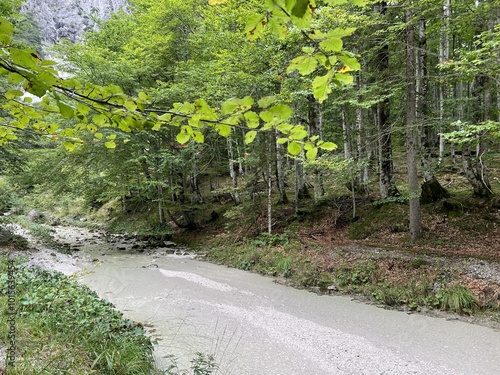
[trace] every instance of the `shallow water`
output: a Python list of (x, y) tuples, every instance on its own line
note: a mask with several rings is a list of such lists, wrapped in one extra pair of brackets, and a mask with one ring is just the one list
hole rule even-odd
[(197, 260), (188, 254), (171, 254), (164, 249), (157, 249), (151, 254), (115, 250), (121, 245), (105, 243), (91, 234), (83, 232), (77, 234), (59, 233), (70, 242), (79, 240), (78, 266), (85, 270), (81, 280), (100, 295), (113, 303), (129, 318), (143, 323), (151, 335), (159, 340), (155, 352), (159, 366), (166, 366), (168, 361), (165, 357), (170, 354), (179, 358), (180, 367), (186, 368), (196, 352), (212, 354), (220, 365), (220, 374), (255, 375), (299, 374), (304, 375), (343, 374), (500, 374), (500, 333), (489, 328), (460, 322), (383, 309), (353, 301), (346, 297), (322, 296), (276, 284), (270, 278)]

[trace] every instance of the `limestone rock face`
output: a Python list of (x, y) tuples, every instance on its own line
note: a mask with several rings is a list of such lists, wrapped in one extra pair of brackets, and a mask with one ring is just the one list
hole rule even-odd
[(66, 39), (72, 42), (76, 42), (80, 40), (84, 32), (96, 29), (98, 20), (105, 20), (109, 18), (111, 14), (127, 7), (127, 0), (28, 0), (21, 6), (21, 13), (31, 14), (39, 26), (42, 34), (43, 42), (50, 44), (55, 44), (62, 39)]

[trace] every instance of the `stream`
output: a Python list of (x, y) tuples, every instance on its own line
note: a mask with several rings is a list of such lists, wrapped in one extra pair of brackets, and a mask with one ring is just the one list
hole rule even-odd
[[(390, 310), (354, 301), (349, 297), (323, 296), (277, 284), (271, 278), (198, 260), (193, 255), (169, 246), (137, 251), (138, 245), (124, 238), (104, 239), (103, 235), (86, 229), (57, 227), (55, 236), (58, 241), (79, 250), (71, 257), (51, 253), (45, 256), (54, 260), (52, 267), (70, 273), (80, 268), (80, 281), (114, 304), (128, 318), (142, 323), (149, 335), (156, 339), (155, 356), (158, 367), (166, 368), (170, 362), (168, 355), (177, 356), (179, 368), (187, 368), (197, 352), (212, 354), (219, 365), (217, 374), (260, 375), (387, 374), (500, 374), (500, 333), (493, 329), (456, 320), (449, 320)], [(45, 259), (42, 253), (39, 257), (38, 265)]]

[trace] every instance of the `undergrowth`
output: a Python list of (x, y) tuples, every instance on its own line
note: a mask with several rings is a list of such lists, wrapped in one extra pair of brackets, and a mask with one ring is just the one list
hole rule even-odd
[[(114, 309), (112, 304), (99, 298), (96, 293), (60, 273), (43, 271), (36, 268), (19, 267), (15, 273), (16, 287), (16, 356), (15, 367), (10, 367), (7, 374), (67, 374), (147, 374), (154, 370), (152, 357), (153, 345), (140, 325), (123, 318), (122, 314)], [(0, 299), (0, 340), (6, 345), (8, 336), (8, 308), (6, 291), (7, 275), (2, 273), (0, 284), (2, 292)], [(5, 268), (6, 259), (2, 257), (2, 268)]]

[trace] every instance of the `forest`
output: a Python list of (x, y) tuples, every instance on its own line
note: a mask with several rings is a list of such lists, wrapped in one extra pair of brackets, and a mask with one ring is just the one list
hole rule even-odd
[[(89, 28), (77, 42), (61, 38), (54, 46), (45, 43), (35, 14), (20, 14), (21, 0), (0, 0), (0, 211), (7, 220), (24, 217), (32, 210), (43, 212), (44, 224), (99, 225), (110, 231), (183, 242), (218, 262), (291, 280), (294, 285), (324, 291), (332, 284), (349, 293), (360, 293), (388, 305), (437, 308), (466, 314), (477, 308), (491, 312), (500, 320), (500, 284), (471, 278), (459, 272), (447, 281), (452, 289), (463, 285), (464, 304), (447, 303), (432, 290), (410, 292), (403, 279), (418, 269), (430, 284), (440, 273), (425, 258), (429, 253), (498, 262), (500, 258), (500, 92), (498, 82), (500, 75), (500, 0), (402, 0), (393, 2), (365, 0), (131, 0), (126, 7), (102, 21), (85, 14)], [(337, 260), (329, 258), (330, 251), (346, 244), (402, 251), (411, 255), (414, 261), (363, 258), (364, 250)]]

